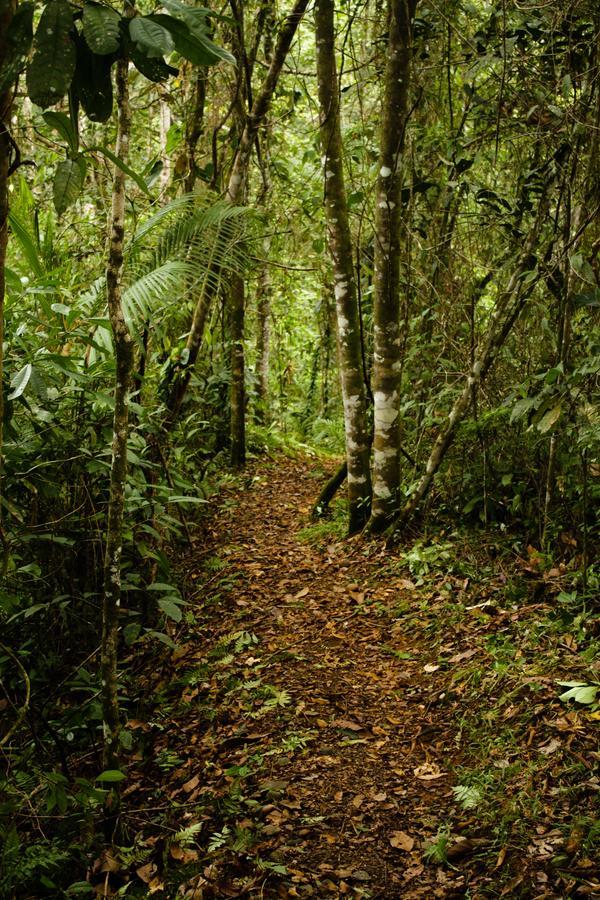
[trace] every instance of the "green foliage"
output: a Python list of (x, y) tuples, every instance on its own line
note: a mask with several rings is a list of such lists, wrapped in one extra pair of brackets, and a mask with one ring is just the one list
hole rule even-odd
[(26, 2), (20, 4), (13, 17), (5, 37), (7, 50), (5, 59), (0, 74), (0, 94), (4, 93), (15, 81), (24, 67), (33, 39), (33, 25), (34, 3)]
[(102, 55), (115, 53), (120, 47), (120, 17), (117, 12), (109, 7), (93, 2), (85, 2), (83, 9), (83, 34), (88, 47), (93, 53)]
[(72, 34), (73, 20), (70, 8), (66, 0), (52, 0), (45, 8), (40, 19), (33, 41), (33, 56), (27, 70), (27, 89), (33, 102), (44, 109), (57, 103), (68, 91), (75, 71), (76, 61), (75, 45)]

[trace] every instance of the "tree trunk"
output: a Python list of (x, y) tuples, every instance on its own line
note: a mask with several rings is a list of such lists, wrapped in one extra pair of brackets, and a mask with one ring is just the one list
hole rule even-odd
[(349, 533), (361, 530), (368, 518), (370, 495), (369, 445), (366, 421), (366, 401), (361, 356), (359, 315), (343, 166), (343, 151), (340, 122), (339, 88), (334, 41), (334, 0), (318, 0), (315, 11), (318, 91), (320, 108), (320, 133), (324, 170), (324, 193), (328, 240), (334, 273), (339, 360), (344, 414), (348, 475)]
[(268, 257), (270, 252), (270, 239), (266, 238), (263, 245), (263, 251), (265, 258), (259, 274), (257, 289), (257, 329), (256, 352), (256, 399), (255, 418), (258, 424), (268, 423), (270, 344), (271, 283), (270, 278)]
[(428, 491), (440, 467), (472, 400), (473, 393), (479, 386), (492, 366), (533, 290), (538, 278), (524, 287), (521, 280), (531, 264), (543, 224), (549, 207), (548, 196), (549, 185), (547, 182), (539, 202), (536, 218), (505, 290), (499, 297), (482, 346), (473, 363), (462, 390), (449, 413), (446, 425), (439, 432), (428, 459), (425, 471), (412, 495), (389, 528), (390, 542), (394, 540), (400, 528), (410, 520)]
[(374, 359), (372, 381), (374, 404), (374, 430), (373, 493), (370, 530), (377, 532), (383, 529), (397, 507), (400, 477), (399, 453), (400, 437), (399, 407), (400, 403), (400, 237), (399, 233), (402, 180), (401, 157), (407, 118), (409, 78), (412, 47), (412, 24), (417, 0), (389, 0), (390, 15), (387, 62), (382, 116), (381, 147), (376, 195), (374, 306)]
[[(123, 314), (121, 291), (125, 214), (125, 173), (115, 166), (113, 182), (111, 220), (107, 272), (107, 300), (114, 345), (116, 373), (114, 392), (113, 438), (106, 543), (104, 565), (104, 586), (101, 658), (102, 702), (104, 733), (103, 765), (105, 769), (118, 769), (120, 724), (119, 717), (117, 668), (118, 618), (121, 595), (121, 565), (124, 495), (127, 467), (128, 416), (128, 399), (133, 359), (133, 342)], [(116, 155), (125, 162), (128, 157), (131, 114), (128, 91), (128, 59), (120, 59), (116, 66), (116, 84), (118, 119), (117, 128)]]
[[(9, 202), (8, 183), (10, 171), (10, 162), (12, 145), (9, 133), (14, 89), (12, 84), (6, 91), (0, 94), (0, 499), (2, 495), (4, 396), (2, 388), (3, 382), (4, 358), (3, 346), (4, 342), (4, 308), (6, 285), (5, 267), (8, 242), (8, 226)], [(6, 60), (7, 50), (5, 38), (16, 8), (15, 0), (0, 0), (0, 72)], [(4, 549), (5, 563), (7, 559), (7, 546), (2, 523), (2, 506), (0, 502), (0, 537)]]
[(245, 436), (245, 402), (246, 398), (245, 383), (244, 325), (245, 315), (245, 286), (244, 279), (236, 273), (231, 277), (231, 293), (230, 297), (231, 307), (230, 321), (231, 327), (231, 350), (230, 427), (231, 448), (230, 459), (233, 468), (240, 469), (244, 467), (246, 459)]

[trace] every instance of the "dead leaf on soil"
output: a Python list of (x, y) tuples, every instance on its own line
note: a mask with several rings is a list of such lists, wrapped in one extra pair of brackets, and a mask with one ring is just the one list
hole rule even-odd
[(153, 878), (157, 871), (157, 866), (153, 863), (149, 863), (136, 869), (136, 873), (139, 878), (146, 884), (150, 884)]
[(402, 831), (394, 831), (388, 841), (393, 848), (409, 852), (414, 848), (415, 841), (413, 837)]
[(341, 728), (353, 731), (359, 731), (364, 730), (363, 726), (351, 720), (345, 719), (334, 719), (333, 725)]
[(198, 852), (192, 849), (186, 849), (176, 845), (172, 845), (170, 848), (170, 854), (173, 859), (182, 863), (187, 864), (191, 862), (197, 861), (199, 857)]
[(553, 753), (561, 747), (561, 741), (555, 738), (553, 738), (545, 744), (539, 747), (539, 752), (544, 755), (549, 755)]
[(456, 654), (448, 660), (451, 663), (458, 663), (471, 658), (477, 654), (478, 650), (476, 649), (472, 649)]
[(413, 769), (414, 775), (419, 779), (425, 781), (435, 780), (444, 777), (446, 773), (442, 772), (436, 763), (427, 762)]
[(184, 784), (182, 789), (186, 793), (191, 793), (199, 784), (200, 780), (199, 775), (195, 775), (188, 781)]

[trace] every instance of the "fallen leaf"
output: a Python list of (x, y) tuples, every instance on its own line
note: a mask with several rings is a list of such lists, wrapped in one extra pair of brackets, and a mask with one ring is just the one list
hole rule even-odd
[(414, 848), (415, 841), (413, 837), (402, 831), (394, 831), (388, 841), (393, 848), (409, 852)]
[(332, 723), (337, 727), (354, 731), (359, 731), (363, 730), (363, 726), (351, 720), (343, 719), (337, 719)]
[(471, 658), (478, 653), (477, 649), (472, 649), (456, 654), (448, 660), (451, 663), (457, 663)]
[(555, 738), (553, 738), (545, 744), (539, 747), (539, 752), (545, 755), (549, 755), (553, 753), (561, 747), (561, 741)]
[(186, 849), (176, 845), (172, 845), (170, 848), (170, 854), (173, 859), (182, 863), (187, 864), (191, 862), (197, 861), (199, 857), (198, 852), (192, 849)]
[(426, 664), (423, 668), (426, 673), (433, 673), (439, 670), (440, 669), (440, 665), (433, 664), (429, 663), (431, 664)]
[(157, 871), (157, 866), (153, 863), (149, 863), (145, 865), (136, 869), (136, 873), (139, 878), (146, 884), (150, 884), (155, 875)]
[(435, 763), (427, 762), (413, 769), (414, 775), (419, 779), (424, 781), (435, 780), (444, 777), (445, 773), (441, 771)]
[(199, 775), (195, 775), (188, 781), (183, 785), (183, 791), (187, 793), (191, 793), (199, 784), (200, 780)]

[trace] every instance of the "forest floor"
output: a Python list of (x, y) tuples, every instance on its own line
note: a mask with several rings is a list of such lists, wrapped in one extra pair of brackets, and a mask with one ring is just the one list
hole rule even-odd
[(553, 615), (566, 575), (530, 550), (522, 555), (485, 546), (480, 535), (440, 535), (390, 553), (378, 542), (342, 538), (339, 519), (311, 525), (310, 508), (325, 475), (321, 461), (281, 455), (256, 464), (215, 498), (201, 536), (180, 566), (189, 606), (173, 636), (178, 648), (139, 671), (136, 685), (142, 698), (137, 717), (129, 722), (134, 749), (123, 799), (130, 846), (116, 858), (105, 855), (95, 862), (97, 882), (109, 896), (107, 876), (132, 882), (126, 896), (287, 898), (572, 897), (600, 894), (598, 801), (598, 713), (560, 701), (558, 681), (598, 680), (597, 643), (586, 631), (585, 616)]

